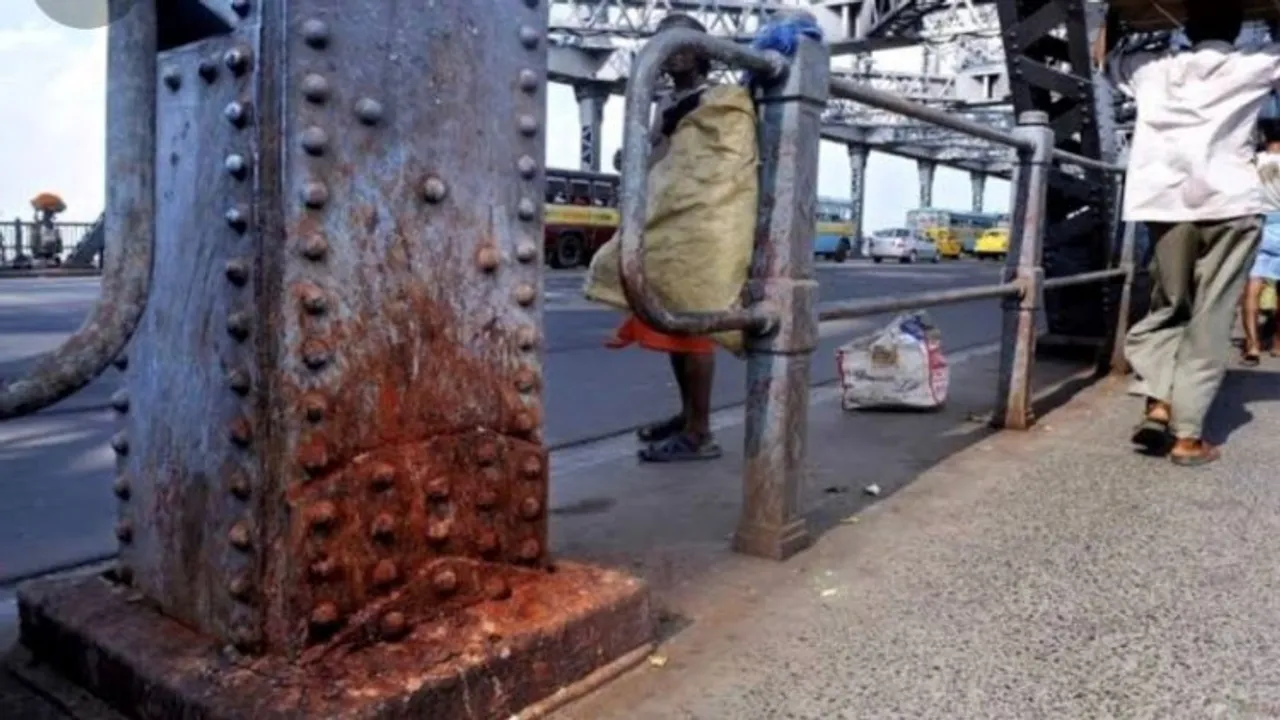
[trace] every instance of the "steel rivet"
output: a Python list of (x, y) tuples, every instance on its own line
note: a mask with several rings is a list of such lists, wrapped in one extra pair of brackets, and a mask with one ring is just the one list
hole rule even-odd
[(123, 371), (127, 370), (129, 362), (127, 354), (122, 353), (114, 359), (113, 364), (118, 370)]
[(532, 179), (536, 177), (538, 170), (538, 163), (530, 156), (525, 155), (519, 158), (517, 162), (517, 168), (521, 176), (525, 179)]
[(481, 510), (493, 510), (498, 504), (498, 495), (496, 491), (490, 487), (486, 487), (479, 490), (476, 495), (476, 507)]
[(112, 447), (116, 454), (123, 456), (127, 455), (129, 451), (129, 443), (127, 435), (123, 430), (113, 436), (110, 442)]
[(526, 351), (532, 350), (536, 347), (538, 339), (537, 329), (525, 326), (517, 330), (516, 335), (517, 344), (520, 349)]
[(393, 539), (396, 523), (394, 517), (387, 513), (382, 513), (375, 517), (371, 527), (371, 534), (374, 539), (385, 542)]
[(538, 250), (535, 244), (528, 242), (522, 242), (517, 245), (516, 254), (517, 259), (523, 263), (528, 263), (534, 261), (538, 256)]
[(537, 454), (530, 454), (523, 459), (521, 465), (521, 472), (528, 478), (535, 479), (541, 476), (543, 472), (543, 461)]
[(238, 179), (243, 179), (247, 174), (247, 163), (244, 157), (238, 154), (232, 154), (227, 156), (224, 162), (225, 168), (229, 174)]
[(165, 85), (172, 91), (177, 91), (181, 85), (181, 76), (177, 70), (173, 68), (167, 68), (163, 74), (163, 80)]
[(232, 477), (229, 484), (230, 493), (236, 498), (243, 501), (249, 499), (251, 494), (251, 490), (248, 478), (242, 472), (236, 472)]
[(372, 488), (376, 491), (385, 491), (393, 486), (395, 477), (395, 468), (389, 464), (380, 462), (372, 465), (369, 475), (369, 481)]
[(225, 53), (223, 57), (225, 65), (233, 72), (238, 75), (246, 71), (249, 65), (250, 57), (249, 51), (244, 48), (232, 48)]
[(120, 413), (127, 413), (130, 406), (130, 401), (129, 394), (127, 389), (120, 389), (111, 396), (110, 403), (113, 409)]
[(227, 376), (228, 385), (232, 391), (239, 395), (244, 395), (248, 393), (251, 387), (251, 380), (247, 371), (240, 369), (234, 369), (229, 372)]
[(247, 283), (249, 275), (249, 270), (248, 265), (245, 261), (236, 259), (227, 262), (225, 268), (225, 275), (229, 282), (238, 287), (243, 286)]
[(426, 179), (423, 188), (423, 197), (427, 202), (434, 203), (442, 202), (446, 198), (448, 190), (442, 179), (432, 176)]
[(312, 370), (319, 370), (327, 366), (330, 360), (330, 351), (327, 345), (323, 341), (311, 339), (304, 342), (302, 349), (303, 360), (307, 367)]
[(299, 451), (299, 465), (309, 474), (314, 475), (323, 471), (328, 467), (330, 459), (328, 453), (327, 448), (323, 442), (317, 440), (305, 444)]
[(242, 625), (233, 629), (232, 634), (232, 639), (234, 647), (242, 653), (250, 653), (257, 649), (259, 642), (259, 638), (255, 630), (251, 627)]
[(231, 7), (236, 14), (241, 17), (247, 17), (250, 10), (250, 4), (249, 0), (232, 0)]
[(323, 103), (328, 99), (330, 92), (329, 83), (323, 76), (316, 74), (309, 74), (302, 80), (302, 91), (305, 98), (309, 101), (315, 103)]
[(521, 44), (528, 49), (535, 49), (538, 45), (541, 36), (537, 30), (528, 26), (522, 26), (519, 31), (519, 36)]
[(310, 181), (305, 184), (303, 189), (302, 198), (305, 205), (310, 208), (315, 209), (321, 208), (328, 202), (329, 196), (329, 192), (327, 186), (317, 181)]
[(523, 198), (517, 202), (517, 213), (519, 218), (524, 221), (531, 221), (537, 218), (537, 207), (531, 199)]
[(519, 550), (519, 559), (529, 562), (535, 561), (541, 556), (542, 550), (541, 546), (538, 540), (530, 538), (521, 542)]
[(249, 529), (245, 523), (241, 522), (237, 522), (231, 528), (228, 534), (228, 538), (231, 545), (238, 550), (245, 551), (249, 550), (251, 546), (251, 537)]
[(537, 375), (535, 371), (526, 367), (518, 370), (515, 377), (515, 385), (518, 390), (523, 393), (528, 393), (535, 389), (537, 382)]
[(328, 410), (328, 404), (327, 400), (324, 396), (313, 393), (305, 395), (302, 402), (306, 419), (313, 423), (317, 423), (323, 420)]
[(249, 112), (247, 107), (244, 103), (238, 102), (232, 102), (227, 105), (224, 110), (224, 116), (232, 125), (238, 128), (242, 128), (247, 125)]
[(496, 533), (490, 530), (485, 530), (478, 535), (477, 540), (477, 547), (480, 553), (484, 555), (491, 555), (495, 553), (499, 550), (499, 539)]
[(537, 295), (536, 289), (532, 285), (525, 284), (518, 286), (515, 292), (515, 301), (522, 306), (530, 306), (535, 302)]
[(405, 616), (402, 612), (392, 611), (385, 614), (382, 618), (380, 624), (380, 629), (383, 640), (392, 641), (403, 638), (407, 633), (409, 628), (407, 620)]
[(330, 578), (336, 573), (337, 565), (331, 558), (326, 557), (315, 561), (309, 566), (309, 572), (312, 578), (318, 580), (322, 580)]
[(198, 73), (202, 79), (211, 84), (217, 79), (218, 73), (218, 66), (212, 61), (206, 60), (200, 62), (198, 69)]
[(252, 583), (250, 578), (245, 574), (237, 574), (230, 582), (228, 586), (229, 594), (238, 601), (244, 602), (248, 600), (252, 592)]
[(516, 414), (514, 422), (515, 429), (519, 432), (524, 433), (529, 433), (536, 429), (537, 423), (533, 414), (527, 411), (521, 411)]
[(326, 602), (318, 605), (314, 608), (311, 614), (310, 619), (312, 625), (318, 628), (326, 628), (331, 627), (339, 621), (340, 617), (339, 611), (336, 605), (331, 602)]
[(531, 137), (537, 134), (539, 127), (539, 122), (536, 116), (525, 114), (518, 117), (518, 128), (521, 134)]
[(248, 419), (244, 417), (237, 417), (230, 422), (228, 429), (228, 436), (232, 443), (239, 447), (244, 447), (248, 446), (252, 438), (252, 427)]
[(238, 341), (243, 341), (247, 339), (250, 333), (250, 320), (248, 315), (242, 312), (234, 312), (228, 316), (226, 327), (228, 334), (234, 339)]
[(458, 586), (458, 578), (456, 573), (449, 569), (443, 569), (435, 573), (432, 578), (432, 584), (435, 590), (441, 594), (451, 594), (457, 590)]
[(445, 500), (449, 497), (450, 491), (450, 483), (447, 477), (441, 476), (433, 479), (428, 483), (427, 490), (428, 497), (432, 500), (439, 501)]
[(444, 543), (448, 539), (450, 532), (449, 525), (445, 522), (434, 522), (429, 525), (427, 532), (429, 541), (435, 544), (439, 544)]
[(133, 527), (130, 521), (127, 520), (123, 520), (118, 522), (115, 529), (115, 534), (120, 541), (124, 543), (129, 543), (133, 538)]
[(323, 314), (328, 308), (328, 302), (326, 297), (321, 289), (313, 285), (304, 285), (299, 292), (301, 303), (306, 311), (310, 314), (315, 315)]
[(499, 449), (496, 443), (491, 441), (484, 441), (477, 449), (476, 456), (479, 463), (486, 466), (494, 464), (497, 461)]
[(231, 208), (226, 211), (224, 216), (228, 226), (238, 233), (246, 232), (248, 225), (247, 215), (241, 210), (237, 208)]
[(508, 583), (502, 577), (492, 576), (485, 581), (485, 595), (492, 600), (505, 600), (511, 596), (511, 589)]
[(301, 137), (301, 143), (304, 151), (313, 156), (322, 156), (326, 150), (329, 140), (325, 130), (316, 126), (311, 126), (304, 130)]
[(335, 505), (330, 501), (320, 501), (312, 506), (309, 513), (310, 523), (315, 530), (322, 530), (331, 526), (336, 519), (337, 509)]
[(399, 573), (395, 562), (389, 559), (383, 559), (378, 562), (373, 571), (372, 580), (375, 585), (380, 587), (385, 588), (395, 583), (399, 578)]
[(312, 261), (322, 261), (327, 257), (329, 246), (326, 240), (320, 237), (312, 236), (305, 240), (302, 247), (302, 253), (305, 258)]
[(489, 272), (496, 270), (500, 262), (500, 257), (498, 252), (495, 248), (489, 247), (482, 247), (477, 254), (477, 263), (482, 271)]
[(521, 502), (519, 510), (521, 516), (526, 520), (532, 521), (538, 519), (541, 514), (542, 506), (538, 498), (528, 497)]
[(317, 19), (309, 19), (303, 23), (302, 32), (306, 43), (313, 48), (317, 49), (321, 49), (327, 46), (329, 39), (329, 27), (323, 20)]
[(113, 483), (113, 491), (116, 497), (121, 500), (128, 500), (131, 494), (131, 487), (127, 478), (123, 476), (118, 476)]
[(358, 119), (363, 123), (367, 125), (375, 125), (381, 121), (384, 114), (384, 110), (382, 104), (375, 100), (370, 98), (363, 98), (358, 100), (355, 106), (355, 113)]
[(525, 69), (520, 71), (518, 80), (520, 89), (527, 93), (535, 93), (539, 86), (539, 77), (537, 73), (529, 69)]

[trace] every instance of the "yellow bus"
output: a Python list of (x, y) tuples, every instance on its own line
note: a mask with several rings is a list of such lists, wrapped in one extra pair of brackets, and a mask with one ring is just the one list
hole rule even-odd
[(548, 169), (546, 179), (544, 251), (547, 263), (554, 268), (573, 268), (588, 264), (595, 252), (613, 236), (619, 226), (618, 193), (619, 179), (618, 175), (566, 170)]

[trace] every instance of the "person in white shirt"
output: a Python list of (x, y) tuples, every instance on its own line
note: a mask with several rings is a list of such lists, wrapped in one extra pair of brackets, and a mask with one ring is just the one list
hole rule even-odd
[[(1268, 284), (1273, 284), (1280, 280), (1280, 118), (1272, 117), (1259, 122), (1259, 129), (1263, 137), (1263, 147), (1256, 160), (1261, 185), (1270, 208), (1263, 218), (1263, 228), (1260, 242), (1241, 301), (1241, 317), (1245, 341), (1241, 362), (1250, 368), (1260, 363), (1262, 349), (1259, 328), (1261, 298)], [(1280, 334), (1272, 338), (1271, 356), (1280, 356)]]
[(1132, 440), (1154, 452), (1167, 450), (1173, 463), (1190, 466), (1202, 465), (1220, 458), (1220, 451), (1202, 439), (1204, 418), (1220, 386), (1230, 354), (1230, 338), (1236, 307), (1259, 241), (1262, 215), (1267, 209), (1254, 162), (1253, 131), (1265, 99), (1280, 80), (1280, 44), (1247, 51), (1232, 46), (1243, 26), (1239, 0), (1188, 2), (1184, 31), (1193, 47), (1178, 52), (1123, 54), (1111, 66), (1137, 102), (1137, 118), (1130, 152), (1123, 208), (1124, 221), (1146, 223), (1154, 244), (1152, 303), (1148, 315), (1132, 327), (1125, 344), (1126, 356), (1138, 378), (1135, 390), (1148, 399), (1143, 419)]

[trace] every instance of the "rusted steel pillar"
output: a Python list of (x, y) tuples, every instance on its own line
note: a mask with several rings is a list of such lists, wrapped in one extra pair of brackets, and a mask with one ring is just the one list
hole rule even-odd
[(150, 300), (128, 354), (127, 388), (114, 399), (124, 423), (117, 437), (120, 567), (112, 578), (39, 583), (23, 589), (23, 642), (34, 654), (133, 717), (273, 718), (277, 717), (504, 718), (611, 663), (624, 663), (642, 653), (652, 631), (644, 588), (628, 576), (549, 558), (547, 544), (548, 455), (542, 443), (541, 258), (547, 17), (545, 3), (480, 0), (444, 4), (293, 0), (232, 5), (240, 21), (228, 30), (157, 54), (155, 167), (156, 271)]
[(816, 310), (818, 288), (813, 265), (812, 238), (815, 211), (821, 114), (828, 96), (829, 51), (822, 43), (806, 39), (801, 42), (785, 82), (771, 89), (760, 100), (759, 138), (762, 161), (757, 236), (748, 292), (753, 302), (773, 307), (779, 318), (778, 328), (769, 334), (748, 334), (746, 429), (743, 506), (733, 545), (740, 552), (773, 559), (785, 559), (807, 546), (811, 540), (798, 503), (805, 468), (811, 356), (819, 340)]
[(1021, 296), (1005, 299), (1004, 306), (997, 405), (991, 422), (996, 427), (1021, 430), (1030, 427), (1034, 420), (1031, 398), (1031, 378), (1037, 342), (1036, 320), (1042, 301), (1044, 274), (1041, 264), (1049, 174), (1052, 170), (1053, 131), (1048, 122), (1048, 114), (1038, 111), (1020, 113), (1014, 134), (1035, 143), (1035, 152), (1020, 155), (1011, 186), (1009, 251), (1004, 272), (1004, 282), (1019, 282), (1023, 289)]

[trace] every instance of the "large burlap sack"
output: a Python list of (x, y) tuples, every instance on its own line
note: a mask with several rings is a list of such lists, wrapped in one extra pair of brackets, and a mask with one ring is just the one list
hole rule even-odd
[[(755, 233), (758, 191), (756, 119), (751, 95), (742, 87), (720, 86), (707, 89), (699, 107), (681, 120), (674, 133), (667, 154), (650, 171), (648, 179), (645, 268), (650, 288), (666, 308), (674, 312), (717, 311), (737, 307), (750, 265)], [(587, 277), (584, 293), (588, 299), (626, 310), (628, 306), (621, 287), (619, 238), (615, 236), (594, 255)], [(712, 339), (734, 353), (742, 351), (741, 332), (716, 334)]]

